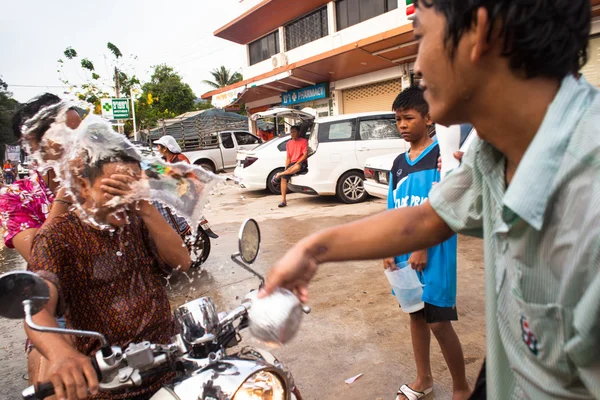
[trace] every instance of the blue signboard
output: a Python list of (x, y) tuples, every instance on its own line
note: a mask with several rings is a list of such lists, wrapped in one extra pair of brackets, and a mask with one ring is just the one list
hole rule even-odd
[(287, 92), (282, 95), (282, 105), (285, 106), (297, 104), (320, 99), (327, 98), (327, 91), (329, 84), (327, 83), (324, 83), (312, 86)]

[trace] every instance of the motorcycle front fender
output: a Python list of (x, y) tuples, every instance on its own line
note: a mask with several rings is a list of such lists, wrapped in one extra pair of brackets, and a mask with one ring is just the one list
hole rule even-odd
[(203, 229), (208, 236), (213, 239), (216, 239), (220, 237), (210, 229)]

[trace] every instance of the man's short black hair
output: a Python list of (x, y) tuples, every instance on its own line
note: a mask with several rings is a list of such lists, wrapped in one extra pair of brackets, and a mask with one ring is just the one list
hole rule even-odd
[(291, 127), (290, 130), (290, 131), (293, 130), (297, 130), (295, 131), (300, 132), (300, 127), (297, 125), (295, 125)]
[(429, 112), (429, 107), (427, 103), (424, 98), (423, 90), (416, 86), (412, 86), (403, 90), (396, 98), (393, 104), (392, 111), (396, 111), (417, 110), (424, 118)]
[(446, 34), (446, 46), (452, 58), (462, 36), (475, 22), (476, 10), (481, 7), (485, 7), (493, 23), (488, 34), (489, 39), (496, 24), (502, 24), (503, 55), (509, 58), (511, 68), (524, 71), (528, 78), (545, 77), (561, 79), (570, 74), (576, 74), (587, 61), (587, 49), (591, 24), (591, 0), (415, 0), (415, 7), (432, 7), (443, 15), (447, 21)]
[[(15, 136), (20, 139), (22, 134), (23, 125), (37, 114), (41, 110), (46, 107), (55, 105), (61, 102), (61, 99), (56, 95), (49, 93), (45, 93), (29, 101), (16, 111), (12, 119), (12, 128)], [(41, 141), (42, 137), (54, 122), (60, 109), (56, 108), (41, 120), (37, 127), (32, 132), (37, 141)]]

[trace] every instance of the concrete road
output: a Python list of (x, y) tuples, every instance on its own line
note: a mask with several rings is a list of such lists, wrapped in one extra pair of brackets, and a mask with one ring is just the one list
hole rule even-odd
[[(400, 310), (383, 273), (380, 261), (325, 265), (318, 273), (310, 289), (312, 313), (305, 316), (298, 336), (284, 348), (271, 349), (292, 372), (305, 398), (318, 400), (333, 399), (363, 400), (368, 399), (394, 399), (397, 388), (403, 383), (409, 383), (415, 378), (408, 316)], [(213, 242), (212, 252), (202, 271), (194, 271), (185, 276), (174, 276), (166, 283), (173, 308), (199, 296), (211, 296), (220, 312), (237, 306), (248, 291), (258, 286), (258, 280), (231, 262), (230, 255), (237, 251), (237, 232), (244, 218), (253, 217), (259, 222), (262, 232), (261, 254), (255, 264), (257, 271), (264, 273), (288, 247), (304, 236), (314, 231), (382, 211), (386, 204), (379, 199), (356, 205), (341, 205), (335, 199), (290, 195), (287, 208), (278, 209), (279, 198), (262, 192), (245, 192), (231, 185), (223, 185), (213, 195), (205, 214), (221, 238)], [(485, 352), (485, 338), (483, 292), (483, 247), (479, 240), (461, 237), (459, 241), (458, 301), (459, 321), (454, 325), (463, 345), (469, 382), (474, 383)], [(0, 397), (4, 399), (18, 399), (18, 393), (27, 383), (20, 378), (27, 373), (23, 349), (24, 336), (21, 322), (1, 320), (0, 327), (2, 342), (0, 349)], [(435, 339), (432, 344), (432, 366), (435, 382), (433, 399), (451, 399), (451, 378)], [(14, 252), (4, 249), (0, 255), (0, 271), (19, 267)], [(350, 386), (344, 380), (361, 373), (362, 377)], [(247, 332), (243, 344), (256, 344)]]

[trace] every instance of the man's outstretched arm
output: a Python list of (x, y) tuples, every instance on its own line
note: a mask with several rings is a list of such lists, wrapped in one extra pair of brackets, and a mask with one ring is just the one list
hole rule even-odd
[(353, 222), (321, 231), (302, 240), (293, 247), (269, 272), (264, 291), (269, 294), (278, 287), (284, 287), (295, 291), (303, 302), (307, 300), (307, 285), (316, 272), (319, 264), (328, 262), (358, 260), (379, 259), (412, 252), (434, 246), (450, 238), (454, 233), (446, 223), (438, 215), (427, 201), (423, 205), (392, 210)]

